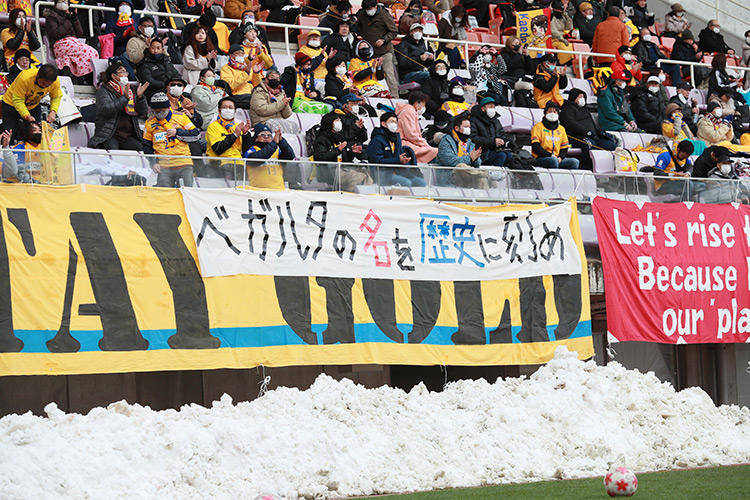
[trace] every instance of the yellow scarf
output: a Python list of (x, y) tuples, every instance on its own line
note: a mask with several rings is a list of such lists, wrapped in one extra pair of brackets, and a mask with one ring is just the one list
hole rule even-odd
[(128, 101), (126, 105), (125, 110), (126, 114), (130, 116), (137, 116), (137, 112), (135, 108), (135, 100), (134, 95), (130, 86), (127, 86), (124, 93), (121, 87), (118, 83), (111, 81), (109, 83), (111, 87), (121, 95), (123, 95), (127, 92)]

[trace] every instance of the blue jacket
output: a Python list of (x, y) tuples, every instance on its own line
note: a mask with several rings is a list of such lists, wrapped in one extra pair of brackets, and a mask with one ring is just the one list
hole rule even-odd
[[(445, 135), (441, 140), (438, 146), (438, 153), (434, 161), (431, 163), (445, 167), (455, 167), (460, 163), (464, 163), (473, 167), (481, 167), (481, 157), (476, 158), (473, 162), (469, 154), (458, 156), (458, 144), (451, 133)], [(452, 171), (448, 169), (437, 169), (436, 176), (438, 185), (452, 185)], [(472, 152), (476, 147), (470, 138), (467, 143), (467, 149), (468, 153)]]
[(246, 150), (243, 156), (250, 159), (269, 159), (274, 153), (278, 146), (279, 150), (279, 159), (284, 160), (291, 160), (295, 157), (293, 149), (283, 136), (279, 144), (274, 141), (265, 144), (257, 151)]
[[(373, 131), (367, 150), (368, 162), (376, 164), (389, 164), (396, 165), (396, 168), (380, 167), (380, 183), (388, 184), (393, 173), (397, 173), (401, 166), (400, 157), (401, 154), (406, 154), (410, 148), (403, 146), (401, 140), (399, 132), (395, 134), (394, 147), (391, 147), (391, 143), (383, 127), (377, 127)], [(416, 164), (413, 155), (410, 164)]]
[(117, 0), (115, 7), (117, 9), (119, 4), (125, 2), (129, 4), (131, 8), (131, 19), (133, 20), (133, 24), (128, 26), (117, 26), (117, 22), (119, 15), (117, 12), (112, 13), (108, 13), (106, 18), (105, 33), (111, 33), (115, 35), (114, 40), (114, 56), (122, 55), (125, 51), (128, 40), (126, 33), (132, 30), (137, 30), (140, 18), (140, 14), (134, 14), (135, 7), (132, 0)]

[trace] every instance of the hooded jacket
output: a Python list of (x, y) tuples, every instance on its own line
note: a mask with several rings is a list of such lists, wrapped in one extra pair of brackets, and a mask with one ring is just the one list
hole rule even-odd
[(117, 0), (115, 6), (117, 10), (120, 4), (124, 2), (130, 6), (131, 10), (130, 19), (132, 24), (121, 26), (117, 24), (119, 16), (118, 12), (108, 13), (105, 29), (105, 33), (110, 33), (114, 34), (114, 55), (117, 56), (125, 53), (128, 40), (133, 32), (138, 29), (140, 15), (134, 14), (135, 8), (131, 0)]
[(664, 119), (665, 106), (659, 94), (653, 94), (644, 87), (634, 87), (631, 92), (632, 100), (632, 112), (639, 127), (648, 133), (655, 134), (661, 134), (661, 125)]
[(172, 79), (181, 79), (181, 75), (175, 68), (170, 61), (166, 53), (158, 54), (151, 54), (147, 49), (144, 53), (144, 58), (136, 73), (138, 80), (142, 83), (149, 82), (149, 86), (146, 90), (146, 98), (150, 99), (153, 94), (157, 92), (166, 92), (166, 82)]
[(407, 103), (397, 103), (395, 111), (398, 118), (398, 125), (401, 138), (403, 145), (411, 148), (415, 153), (419, 163), (428, 163), (436, 157), (437, 153), (437, 149), (429, 145), (427, 141), (422, 135), (418, 115), (414, 106)]
[(73, 36), (77, 38), (84, 38), (84, 32), (80, 23), (78, 16), (71, 13), (68, 14), (55, 8), (50, 8), (46, 10), (45, 23), (45, 32), (51, 46), (52, 46), (58, 41), (69, 36)]
[(430, 114), (434, 114), (443, 103), (449, 96), (450, 83), (447, 78), (447, 74), (444, 76), (439, 76), (435, 71), (435, 64), (434, 61), (429, 71), (431, 78), (422, 84), (421, 91), (428, 95), (430, 99), (427, 104), (427, 110)]
[[(364, 9), (360, 10), (357, 16), (357, 25), (361, 37), (370, 43), (374, 48), (374, 57), (379, 57), (393, 50), (392, 40), (396, 38), (398, 34), (398, 30), (393, 17), (385, 7), (379, 4), (376, 12), (374, 16), (368, 16)], [(376, 41), (382, 39), (385, 43), (378, 47), (374, 46)]]
[(566, 74), (558, 75), (551, 73), (545, 69), (545, 63), (540, 63), (533, 81), (534, 87), (534, 98), (540, 108), (544, 108), (549, 100), (554, 102), (561, 107), (564, 101), (559, 89), (567, 87), (568, 82)]
[(591, 112), (584, 107), (580, 107), (576, 102), (579, 97), (586, 94), (582, 90), (573, 88), (570, 92), (568, 98), (562, 106), (559, 119), (561, 123), (566, 130), (568, 136), (575, 137), (580, 139), (597, 137), (599, 131)]
[(497, 115), (491, 119), (482, 111), (481, 106), (477, 105), (472, 108), (470, 114), (471, 130), (472, 130), (470, 138), (475, 145), (482, 148), (482, 159), (486, 160), (490, 152), (499, 149), (496, 145), (496, 139), (502, 139), (507, 141), (503, 127), (499, 119), (499, 108)]
[(140, 141), (142, 138), (141, 129), (138, 118), (140, 117), (145, 118), (148, 111), (148, 105), (145, 96), (139, 98), (135, 95), (135, 109), (139, 116), (130, 116), (125, 113), (125, 108), (128, 101), (127, 95), (122, 95), (110, 86), (109, 84), (105, 83), (98, 90), (96, 96), (96, 113), (95, 132), (89, 141), (88, 147), (93, 148), (99, 148), (100, 145), (112, 138), (115, 134), (120, 119), (128, 119), (132, 121), (132, 127), (136, 135), (136, 139)]

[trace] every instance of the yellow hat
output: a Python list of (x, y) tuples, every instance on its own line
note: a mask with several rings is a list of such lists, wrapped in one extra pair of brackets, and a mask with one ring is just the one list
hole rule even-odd
[(579, 6), (579, 11), (582, 12), (593, 9), (592, 5), (588, 2), (582, 2)]
[(319, 30), (315, 29), (312, 30), (308, 32), (308, 37), (314, 35), (321, 36), (321, 32)]

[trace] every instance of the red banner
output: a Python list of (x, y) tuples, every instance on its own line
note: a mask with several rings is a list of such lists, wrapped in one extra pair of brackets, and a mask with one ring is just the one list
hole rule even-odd
[(750, 207), (743, 205), (712, 205), (688, 203), (663, 204), (626, 202), (596, 197), (593, 206), (604, 271), (608, 332), (620, 341), (647, 341), (672, 344), (691, 343), (745, 343), (750, 335)]

